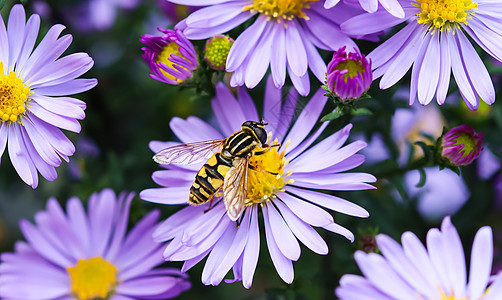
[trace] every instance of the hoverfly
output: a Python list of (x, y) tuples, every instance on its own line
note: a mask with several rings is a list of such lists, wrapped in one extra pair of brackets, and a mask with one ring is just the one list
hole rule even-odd
[[(209, 158), (197, 174), (191, 187), (188, 202), (193, 205), (198, 205), (211, 201), (210, 207), (217, 192), (223, 190), (223, 199), (228, 215), (232, 221), (236, 221), (241, 215), (246, 205), (248, 168), (253, 167), (249, 165), (249, 160), (252, 156), (265, 153), (270, 146), (266, 144), (267, 138), (267, 133), (263, 126), (268, 124), (261, 122), (247, 121), (242, 124), (241, 130), (235, 132), (226, 139), (206, 141), (179, 145), (163, 149), (153, 157), (154, 161), (160, 164), (190, 164), (197, 163)], [(258, 147), (265, 150), (259, 151), (254, 151)], [(220, 151), (214, 152), (218, 147)]]

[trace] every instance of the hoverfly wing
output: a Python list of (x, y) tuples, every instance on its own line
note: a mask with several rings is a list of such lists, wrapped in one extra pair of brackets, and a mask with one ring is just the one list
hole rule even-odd
[(230, 168), (225, 177), (223, 187), (223, 199), (228, 215), (232, 221), (236, 221), (241, 215), (245, 206), (247, 194), (247, 189), (248, 167), (249, 159), (247, 158), (236, 158), (233, 163), (233, 167)]
[(225, 140), (221, 139), (222, 140), (216, 140), (201, 142), (185, 144), (178, 145), (167, 148), (160, 151), (153, 156), (154, 161), (160, 164), (192, 164), (197, 163), (209, 158), (213, 154), (215, 150), (223, 145)]

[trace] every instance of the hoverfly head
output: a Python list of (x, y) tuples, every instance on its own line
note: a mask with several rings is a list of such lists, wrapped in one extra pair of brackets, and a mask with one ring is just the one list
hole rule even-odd
[(262, 145), (262, 146), (266, 145), (266, 144), (268, 137), (267, 133), (264, 127), (264, 126), (268, 124), (263, 122), (264, 121), (258, 122), (251, 121), (247, 121), (242, 124), (242, 129), (245, 130), (251, 130)]

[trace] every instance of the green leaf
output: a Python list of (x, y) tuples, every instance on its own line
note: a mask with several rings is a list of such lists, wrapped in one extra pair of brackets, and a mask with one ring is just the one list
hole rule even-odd
[(336, 109), (336, 110), (322, 117), (321, 122), (331, 121), (339, 118), (344, 115), (344, 112), (338, 109)]
[(420, 174), (420, 179), (416, 186), (418, 188), (420, 188), (424, 186), (426, 182), (426, 174), (424, 168), (422, 168), (418, 169), (418, 170)]
[(24, 5), (25, 5), (30, 1), (28, 0), (20, 0), (20, 2)]
[(373, 112), (370, 110), (366, 108), (359, 108), (352, 110), (352, 116), (365, 115), (373, 115)]
[(6, 0), (0, 0), (0, 10), (3, 8), (6, 2)]

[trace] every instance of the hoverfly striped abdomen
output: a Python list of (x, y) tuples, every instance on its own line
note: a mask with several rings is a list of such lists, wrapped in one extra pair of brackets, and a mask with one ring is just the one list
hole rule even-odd
[(222, 187), (225, 175), (232, 166), (232, 160), (228, 160), (220, 153), (215, 153), (201, 169), (196, 176), (194, 182), (191, 187), (189, 201), (192, 204), (196, 205), (205, 203), (214, 197), (217, 191)]

